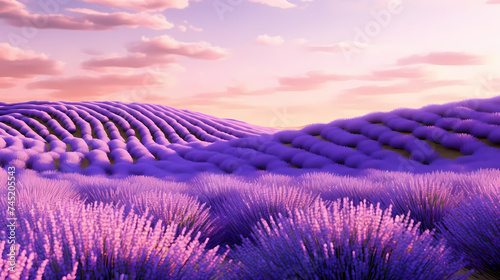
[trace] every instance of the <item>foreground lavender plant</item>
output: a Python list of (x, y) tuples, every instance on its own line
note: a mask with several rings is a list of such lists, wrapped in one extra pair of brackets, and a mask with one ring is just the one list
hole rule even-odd
[[(0, 259), (0, 280), (4, 280), (8, 279), (13, 280), (28, 279), (42, 280), (42, 276), (44, 272), (46, 266), (49, 260), (45, 260), (41, 263), (40, 267), (36, 270), (32, 267), (36, 254), (32, 252), (26, 257), (26, 250), (24, 250), (19, 254), (20, 244), (15, 245), (16, 249), (15, 260), (16, 258), (15, 272), (10, 271), (9, 268), (11, 267), (9, 262), (9, 257)], [(2, 241), (0, 244), (0, 252), (2, 256), (8, 254), (10, 251), (10, 244), (6, 244), (6, 241)]]
[[(205, 250), (206, 243), (198, 243), (198, 237), (193, 239), (190, 232), (183, 231), (180, 235), (176, 236), (177, 224), (165, 228), (160, 221), (154, 228), (150, 227), (151, 221), (147, 212), (141, 217), (131, 213), (124, 215), (124, 206), (117, 210), (110, 204), (99, 204), (85, 205), (81, 202), (67, 202), (58, 202), (56, 209), (37, 203), (29, 213), (24, 213), (22, 222), (18, 229), (20, 245), (30, 253), (36, 253), (37, 257), (34, 267), (39, 268), (42, 260), (48, 259), (49, 262), (45, 268), (44, 279), (60, 279), (67, 274), (82, 279), (118, 279), (210, 279), (234, 273), (232, 263), (224, 262), (225, 254), (217, 255), (215, 250)], [(0, 235), (5, 238), (6, 232), (2, 231)]]
[(307, 208), (315, 202), (317, 196), (304, 189), (294, 187), (278, 186), (270, 186), (266, 187), (255, 184), (254, 188), (240, 191), (239, 195), (226, 199), (226, 203), (213, 206), (215, 212), (221, 223), (219, 230), (214, 236), (210, 244), (227, 245), (241, 244), (242, 239), (250, 236), (253, 226), (257, 224), (261, 219), (267, 219), (271, 216), (275, 217), (279, 214), (286, 215), (291, 210)]
[(380, 185), (378, 198), (373, 200), (381, 203), (382, 207), (386, 209), (389, 205), (393, 205), (394, 212), (398, 215), (410, 212), (410, 217), (415, 220), (421, 222), (422, 230), (433, 229), (436, 223), (440, 221), (443, 217), (464, 199), (465, 193), (461, 190), (455, 190), (449, 181), (442, 180), (440, 176), (424, 175), (417, 174), (408, 179), (400, 180), (393, 180)]
[(493, 279), (500, 279), (500, 197), (497, 192), (490, 195), (486, 194), (476, 196), (470, 199), (464, 204), (457, 207), (447, 215), (437, 227), (439, 235), (444, 237), (449, 245), (458, 256), (464, 256), (472, 268), (476, 269), (480, 275), (493, 277)]
[(345, 198), (342, 204), (339, 198), (331, 207), (326, 207), (320, 200), (308, 211), (296, 210), (290, 219), (282, 216), (277, 219), (272, 218), (269, 223), (264, 220), (256, 227), (254, 237), (255, 243), (248, 238), (229, 255), (242, 263), (242, 277), (246, 279), (402, 279), (421, 280), (464, 279), (470, 275), (453, 276), (466, 265), (459, 259), (454, 259), (442, 240), (437, 246), (431, 245), (433, 232), (426, 231), (421, 234), (417, 233), (418, 223), (415, 227), (406, 215), (391, 217), (391, 207), (383, 212), (379, 207), (368, 206), (365, 201), (355, 208), (352, 202)]
[(148, 209), (152, 215), (152, 224), (153, 228), (161, 219), (166, 225), (174, 224), (178, 224), (177, 232), (179, 233), (184, 229), (193, 233), (193, 238), (198, 232), (202, 232), (203, 237), (209, 236), (213, 229), (214, 222), (210, 214), (210, 209), (204, 204), (199, 203), (196, 198), (183, 194), (158, 191), (149, 191), (139, 193), (128, 200), (128, 206), (136, 211), (140, 215), (144, 215)]
[(78, 175), (73, 181), (76, 187), (82, 195), (87, 204), (95, 202), (112, 203), (116, 204), (119, 202), (124, 203), (128, 202), (142, 192), (152, 191), (157, 192), (163, 191), (168, 192), (182, 192), (186, 187), (184, 183), (171, 182), (150, 177), (140, 176), (131, 176), (121, 179), (113, 179), (102, 176), (86, 176)]
[(326, 173), (308, 173), (300, 176), (300, 185), (306, 189), (314, 193), (319, 193), (321, 198), (325, 200), (334, 201), (340, 198), (348, 197), (356, 204), (365, 199), (369, 201), (379, 192), (372, 182), (363, 178), (336, 176)]

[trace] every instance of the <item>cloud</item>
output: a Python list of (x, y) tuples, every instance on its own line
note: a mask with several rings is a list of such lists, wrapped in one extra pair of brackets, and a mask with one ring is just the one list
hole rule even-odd
[(103, 72), (107, 72), (107, 68), (140, 68), (149, 67), (155, 65), (159, 65), (172, 64), (178, 61), (176, 57), (170, 55), (158, 57), (159, 56), (150, 56), (143, 54), (129, 54), (125, 56), (101, 57), (93, 58), (82, 63), (82, 68), (88, 70)]
[(2, 13), (6, 13), (17, 10), (22, 9), (24, 9), (25, 5), (17, 1), (13, 0), (3, 0), (1, 1), (0, 2), (0, 14)]
[(124, 12), (108, 13), (99, 12), (88, 9), (65, 9), (68, 11), (82, 15), (78, 17), (60, 14), (32, 14), (26, 10), (26, 6), (23, 4), (14, 0), (0, 0), (0, 18), (12, 26), (21, 27), (31, 26), (41, 29), (87, 30), (108, 30), (123, 26), (131, 28), (136, 28), (140, 26), (159, 30), (162, 29), (169, 29), (173, 27), (172, 23), (168, 22), (164, 16), (160, 14), (153, 14), (141, 13), (133, 14)]
[(307, 46), (308, 51), (317, 52), (338, 53), (343, 53), (341, 52), (349, 51), (352, 49), (359, 49), (364, 48), (368, 45), (363, 43), (348, 41), (344, 41), (346, 42), (341, 42), (329, 45), (311, 45)]
[(266, 34), (262, 35), (259, 35), (255, 40), (256, 43), (262, 45), (275, 46), (280, 45), (284, 43), (284, 39), (280, 36), (270, 36)]
[(500, 0), (490, 0), (485, 3), (487, 4), (500, 4)]
[(201, 28), (199, 28), (192, 25), (189, 25), (189, 29), (190, 29), (196, 32), (201, 32), (204, 30)]
[(317, 89), (329, 82), (336, 81), (344, 81), (349, 80), (355, 78), (353, 76), (334, 74), (326, 71), (320, 70), (318, 71), (311, 71), (306, 73), (305, 76), (299, 77), (281, 77), (277, 79), (281, 87), (277, 87), (276, 90), (287, 91), (305, 91), (310, 90)]
[(84, 19), (93, 23), (97, 26), (101, 26), (104, 28), (108, 27), (125, 26), (134, 28), (140, 26), (147, 27), (158, 30), (165, 29), (171, 29), (174, 25), (166, 20), (164, 16), (160, 14), (138, 13), (133, 14), (124, 12), (111, 13), (106, 13), (94, 11), (95, 10), (76, 8), (78, 9), (66, 9), (66, 10), (82, 14), (84, 15)]
[(216, 60), (225, 58), (229, 55), (228, 50), (219, 47), (215, 47), (204, 41), (187, 43), (178, 41), (168, 35), (164, 35), (153, 38), (142, 37), (141, 42), (131, 44), (127, 49), (129, 52), (136, 53), (143, 53), (152, 56), (173, 54), (197, 59), (210, 60)]
[(360, 75), (358, 79), (360, 80), (373, 81), (384, 81), (396, 79), (415, 79), (424, 78), (430, 76), (424, 70), (423, 68), (419, 67), (400, 67), (402, 68), (397, 68), (382, 70), (372, 71), (371, 74), (365, 75)]
[[(421, 68), (414, 68), (407, 67), (384, 70), (374, 71), (370, 74), (354, 75), (337, 74), (322, 70), (310, 71), (301, 76), (286, 76), (278, 77), (278, 86), (252, 90), (247, 89), (243, 87), (227, 87), (225, 91), (205, 93), (200, 93), (189, 98), (183, 105), (190, 103), (202, 105), (205, 102), (225, 98), (229, 98), (237, 96), (251, 96), (268, 95), (279, 92), (295, 92), (315, 90), (323, 87), (332, 82), (341, 82), (353, 80), (368, 81), (386, 81), (396, 79), (415, 79), (422, 82), (427, 86), (438, 86), (439, 82), (433, 84), (421, 79), (428, 76)], [(371, 86), (366, 86), (352, 89), (352, 93), (364, 93), (365, 90), (378, 89), (383, 90), (383, 87)], [(396, 86), (392, 91), (399, 90)], [(410, 82), (413, 83), (417, 84), (419, 82)], [(391, 90), (391, 88), (385, 90)]]
[[(248, 0), (251, 2), (263, 4), (272, 7), (285, 9), (294, 8), (298, 6), (296, 5), (291, 3), (286, 0)], [(301, 0), (301, 2), (311, 2), (314, 0)]]
[(351, 95), (367, 95), (365, 96), (374, 95), (397, 94), (410, 93), (415, 93), (423, 91), (434, 88), (452, 86), (458, 86), (465, 85), (465, 82), (461, 80), (436, 80), (416, 79), (412, 79), (405, 82), (399, 83), (397, 84), (381, 86), (377, 85), (373, 85), (361, 86), (348, 89), (344, 91), (344, 94)]
[(169, 8), (182, 9), (187, 8), (189, 4), (189, 0), (82, 0), (85, 2), (90, 3), (94, 3), (112, 7), (116, 7), (123, 8), (131, 10), (140, 11), (162, 11)]
[(286, 0), (248, 0), (251, 2), (258, 3), (273, 7), (285, 9), (289, 8), (293, 8), (297, 6), (296, 5), (291, 3)]
[(103, 55), (103, 52), (95, 49), (87, 48), (85, 49), (83, 49), (82, 52), (88, 55), (96, 56), (97, 55)]
[(15, 87), (17, 85), (15, 81), (12, 80), (14, 79), (8, 78), (0, 77), (0, 89), (4, 89), (11, 88)]
[(483, 63), (483, 58), (480, 56), (458, 52), (434, 52), (423, 55), (413, 55), (401, 58), (397, 61), (397, 65), (427, 64), (440, 65), (479, 65)]
[(134, 86), (140, 86), (145, 87), (159, 84), (159, 82), (151, 75), (147, 73), (142, 74), (124, 75), (115, 74), (95, 76), (78, 76), (53, 78), (45, 80), (33, 82), (27, 85), (27, 89), (39, 89), (54, 90), (51, 94), (53, 97), (65, 100), (88, 100), (92, 98), (104, 96), (126, 91), (131, 91)]
[(60, 74), (63, 63), (49, 59), (45, 54), (37, 54), (33, 51), (25, 50), (13, 47), (6, 43), (0, 43), (0, 77), (19, 78), (30, 78), (39, 75), (56, 75)]
[(142, 68), (154, 66), (160, 66), (164, 69), (168, 67), (177, 70), (184, 70), (183, 67), (177, 64), (179, 56), (185, 56), (198, 59), (209, 60), (215, 60), (225, 58), (228, 54), (226, 50), (218, 47), (212, 47), (209, 43), (205, 42), (186, 43), (177, 41), (171, 37), (166, 35), (150, 39), (143, 37), (141, 41), (129, 44), (128, 49), (129, 53), (122, 56), (116, 55), (96, 57), (81, 63), (82, 69), (100, 72), (113, 72), (113, 68)]

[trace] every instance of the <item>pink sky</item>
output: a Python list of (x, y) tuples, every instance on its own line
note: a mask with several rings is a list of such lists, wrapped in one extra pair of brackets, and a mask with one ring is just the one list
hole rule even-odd
[(485, 98), (500, 95), (500, 42), (497, 38), (500, 24), (500, 1), (494, 0), (255, 0), (84, 0), (0, 0), (0, 101), (9, 103), (36, 100), (66, 101), (109, 100), (155, 103), (270, 127), (297, 127), (312, 123), (325, 123), (336, 119), (353, 117), (376, 111), (386, 111), (402, 107), (419, 107), (433, 103), (442, 103), (472, 98)]

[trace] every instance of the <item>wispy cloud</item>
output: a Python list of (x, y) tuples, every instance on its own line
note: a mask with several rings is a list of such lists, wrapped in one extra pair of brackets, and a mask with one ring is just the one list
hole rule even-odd
[[(44, 54), (38, 54), (34, 52), (13, 47), (6, 43), (0, 43), (0, 77), (17, 78), (31, 78), (38, 75), (57, 75), (61, 73), (63, 63), (52, 60)], [(12, 83), (3, 81), (4, 86)]]
[(354, 95), (367, 95), (365, 96), (374, 95), (399, 94), (410, 93), (418, 93), (427, 90), (435, 88), (453, 86), (461, 86), (465, 85), (465, 82), (461, 80), (439, 80), (417, 79), (411, 79), (404, 82), (400, 82), (396, 84), (380, 86), (381, 85), (369, 85), (356, 87), (345, 90), (343, 94)]
[(149, 67), (155, 65), (161, 65), (170, 64), (178, 62), (177, 58), (171, 55), (161, 56), (150, 56), (143, 54), (130, 54), (123, 56), (101, 57), (95, 58), (82, 62), (82, 68), (88, 70), (103, 72), (107, 72), (107, 68), (140, 68)]
[(16, 86), (16, 82), (12, 79), (10, 78), (6, 78), (0, 77), (0, 88), (3, 89), (12, 88)]
[[(125, 75), (112, 74), (108, 75), (104, 75), (94, 76), (84, 75), (68, 77), (58, 77), (30, 83), (27, 86), (28, 89), (35, 89), (54, 90), (50, 93), (53, 98), (60, 98), (63, 100), (90, 100), (97, 97), (111, 95), (111, 94), (129, 90), (134, 86), (140, 86), (145, 84), (146, 79), (148, 79), (148, 74), (139, 74)], [(148, 80), (149, 85), (159, 84), (153, 78), (153, 81)]]
[(296, 7), (296, 5), (291, 3), (286, 0), (248, 0), (251, 2), (258, 3), (273, 7), (285, 9), (292, 8)]
[(0, 18), (10, 25), (18, 27), (24, 27), (30, 24), (35, 27), (41, 29), (85, 30), (108, 30), (120, 27), (136, 28), (141, 26), (159, 30), (172, 28), (173, 24), (168, 21), (162, 14), (134, 13), (121, 12), (111, 13), (105, 13), (92, 10), (79, 8), (67, 9), (67, 11), (79, 14), (79, 17), (61, 14), (32, 14), (27, 10), (25, 5), (17, 1), (11, 0), (0, 0)]
[(168, 54), (184, 56), (197, 59), (214, 60), (223, 59), (229, 55), (229, 50), (219, 47), (213, 46), (209, 43), (204, 41), (186, 43), (178, 41), (170, 36), (166, 35), (157, 37), (153, 38), (142, 37), (141, 41), (137, 43), (133, 43), (128, 46), (128, 51), (134, 53), (144, 53), (152, 56), (159, 55), (168, 55)]
[[(169, 8), (182, 9), (189, 7), (189, 0), (135, 0), (82, 0), (85, 2), (91, 3), (95, 3), (112, 7), (116, 7), (123, 8), (131, 10), (140, 11), (162, 11)], [(199, 0), (191, 2), (197, 2), (201, 0)]]
[(483, 57), (476, 55), (460, 52), (432, 52), (427, 54), (421, 55), (413, 55), (401, 58), (397, 62), (398, 65), (427, 64), (442, 65), (479, 65), (483, 64)]
[(337, 81), (343, 81), (350, 80), (354, 78), (353, 76), (343, 75), (333, 73), (323, 70), (317, 70), (308, 72), (303, 76), (285, 77), (281, 77), (277, 79), (281, 87), (277, 87), (276, 90), (285, 91), (303, 91), (317, 89), (330, 82)]
[(256, 37), (255, 41), (256, 43), (261, 45), (276, 46), (281, 45), (284, 43), (284, 39), (280, 36), (270, 36), (266, 34), (262, 35), (260, 35)]
[(364, 44), (359, 42), (347, 41), (343, 41), (345, 42), (334, 43), (336, 44), (324, 45), (310, 45), (306, 46), (307, 50), (314, 52), (339, 53), (348, 52), (354, 49), (361, 49), (367, 47), (367, 44)]
[(424, 78), (430, 75), (421, 67), (399, 67), (401, 68), (396, 68), (381, 70), (372, 71), (372, 73), (368, 75), (364, 75), (360, 76), (360, 80), (381, 81), (391, 80), (396, 78), (405, 79), (413, 79)]

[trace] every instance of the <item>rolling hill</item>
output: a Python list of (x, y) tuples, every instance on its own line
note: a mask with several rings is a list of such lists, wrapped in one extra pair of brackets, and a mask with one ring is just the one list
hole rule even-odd
[(500, 167), (500, 97), (488, 99), (477, 99), (439, 105), (432, 105), (417, 109), (399, 109), (388, 112), (376, 112), (357, 118), (336, 120), (326, 124), (311, 124), (299, 130), (279, 130), (257, 126), (234, 120), (222, 119), (186, 110), (180, 110), (161, 105), (113, 102), (46, 102), (38, 101), (10, 104), (0, 102), (0, 164), (32, 169), (39, 172), (48, 171), (74, 172), (83, 174), (136, 175), (164, 176), (183, 173), (188, 174), (206, 171), (218, 173), (251, 174), (262, 170), (288, 174), (298, 174), (314, 170), (348, 174), (369, 168), (398, 171), (423, 172), (439, 170), (459, 171)]

